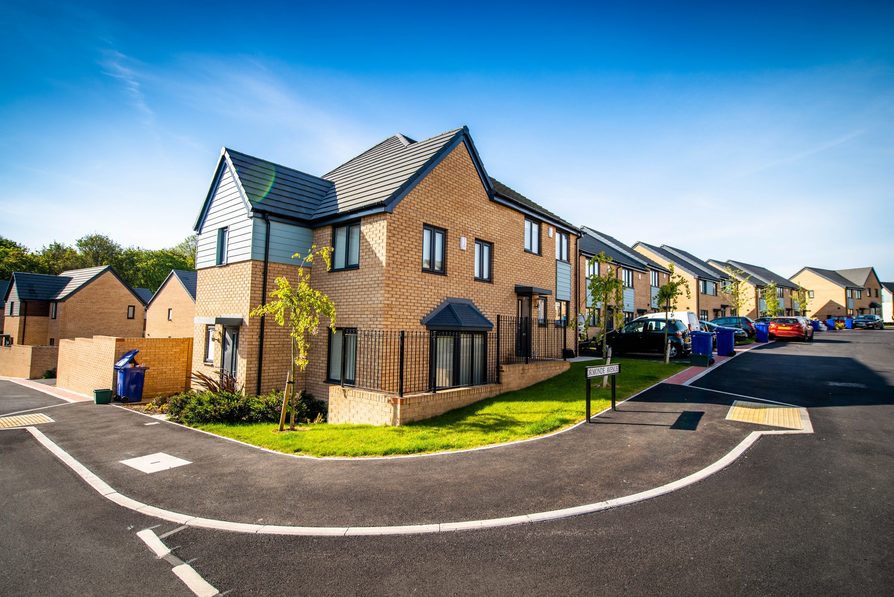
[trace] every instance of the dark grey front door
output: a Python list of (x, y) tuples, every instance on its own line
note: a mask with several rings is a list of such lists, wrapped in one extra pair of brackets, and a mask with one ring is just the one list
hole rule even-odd
[(237, 360), (239, 327), (234, 327), (224, 326), (222, 358), (221, 366), (223, 371), (235, 377), (237, 372)]

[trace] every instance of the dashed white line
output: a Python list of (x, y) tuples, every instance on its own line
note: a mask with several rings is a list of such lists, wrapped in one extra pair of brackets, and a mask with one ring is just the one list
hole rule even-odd
[(159, 559), (164, 558), (173, 564), (172, 572), (198, 597), (212, 597), (219, 594), (219, 590), (206, 581), (188, 564), (171, 554), (171, 550), (165, 545), (152, 529), (144, 529), (136, 534), (156, 555)]

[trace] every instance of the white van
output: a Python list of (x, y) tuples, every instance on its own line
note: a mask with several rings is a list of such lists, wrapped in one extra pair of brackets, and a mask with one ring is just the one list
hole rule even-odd
[(694, 312), (688, 311), (679, 311), (666, 313), (662, 311), (658, 312), (647, 314), (642, 316), (651, 319), (665, 319), (667, 314), (667, 319), (677, 319), (687, 324), (690, 331), (698, 331), (702, 329), (698, 317)]

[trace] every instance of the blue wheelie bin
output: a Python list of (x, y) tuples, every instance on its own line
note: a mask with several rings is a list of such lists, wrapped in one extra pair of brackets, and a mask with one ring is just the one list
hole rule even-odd
[(140, 351), (135, 349), (127, 352), (115, 363), (116, 379), (116, 394), (119, 401), (126, 402), (139, 402), (142, 400), (145, 372), (148, 367), (138, 365), (135, 359), (135, 355)]
[(845, 329), (853, 329), (853, 318), (848, 316), (845, 320)]
[(757, 342), (764, 343), (769, 342), (769, 324), (765, 323), (755, 323), (754, 325), (756, 332), (755, 338)]
[(814, 332), (820, 331), (820, 321), (816, 319), (814, 319), (810, 322)]
[(692, 343), (692, 347), (691, 362), (693, 365), (708, 366), (713, 362), (712, 353), (713, 355), (713, 334), (709, 332), (697, 331), (691, 331)]
[(717, 329), (717, 340), (716, 344), (717, 354), (721, 356), (733, 356), (735, 353), (735, 330), (731, 328), (719, 327)]
[(832, 318), (828, 318), (826, 321), (827, 331), (836, 331), (835, 322), (836, 321)]

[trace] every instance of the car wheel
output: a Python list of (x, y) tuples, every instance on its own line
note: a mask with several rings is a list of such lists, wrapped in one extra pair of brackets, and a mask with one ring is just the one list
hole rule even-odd
[(669, 355), (671, 359), (677, 358), (679, 352), (676, 345), (672, 343), (670, 345)]

